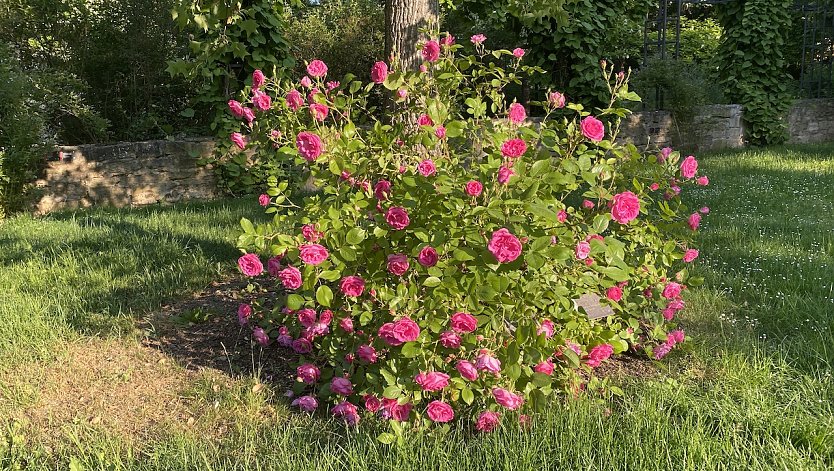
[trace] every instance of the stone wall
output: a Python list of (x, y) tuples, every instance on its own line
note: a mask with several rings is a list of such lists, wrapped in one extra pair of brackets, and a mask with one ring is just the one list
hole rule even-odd
[(699, 109), (691, 124), (681, 127), (676, 123), (669, 111), (646, 111), (634, 113), (622, 122), (619, 138), (625, 141), (631, 142), (641, 148), (683, 147), (697, 151), (704, 150), (742, 147), (744, 143), (744, 135), (742, 123), (742, 111), (740, 105), (709, 105)]
[(120, 143), (109, 145), (62, 146), (48, 163), (43, 178), (36, 182), (42, 195), (37, 204), (37, 213), (44, 213), (58, 209), (84, 207), (95, 205), (124, 206), (138, 206), (159, 203), (172, 203), (184, 200), (215, 198), (220, 195), (211, 169), (197, 166), (197, 159), (210, 155), (213, 149), (213, 142), (204, 138), (178, 141), (153, 141)]
[(808, 143), (834, 141), (834, 100), (816, 99), (805, 99), (795, 101), (789, 113), (787, 122), (789, 137), (789, 143)]

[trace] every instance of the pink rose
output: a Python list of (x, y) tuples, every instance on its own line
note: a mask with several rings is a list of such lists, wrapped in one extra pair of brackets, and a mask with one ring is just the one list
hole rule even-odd
[(457, 333), (450, 331), (446, 331), (440, 334), (440, 342), (444, 347), (452, 349), (456, 349), (460, 348), (461, 343), (462, 339)]
[(382, 84), (386, 79), (389, 73), (387, 63), (380, 61), (374, 63), (371, 69), (371, 79), (374, 83), (378, 84)]
[(315, 224), (305, 224), (302, 228), (302, 235), (304, 239), (310, 242), (315, 242), (324, 237), (324, 232), (318, 231)]
[(654, 349), (653, 354), (655, 360), (660, 360), (666, 356), (672, 349), (672, 345), (668, 344), (669, 343), (665, 343), (661, 345)]
[(405, 89), (398, 89), (397, 91), (397, 95), (400, 99), (404, 99), (407, 97), (408, 93), (409, 92)]
[(430, 159), (425, 159), (418, 164), (417, 169), (422, 176), (427, 177), (436, 174), (436, 168), (434, 162)]
[(356, 406), (346, 401), (344, 401), (333, 407), (332, 414), (336, 417), (341, 417), (348, 425), (353, 426), (358, 425), (360, 418)]
[(512, 176), (516, 173), (510, 168), (506, 166), (500, 166), (498, 173), (498, 182), (501, 184), (507, 184)]
[(593, 368), (599, 366), (602, 362), (610, 357), (613, 353), (613, 347), (608, 344), (601, 344), (593, 347), (589, 353), (586, 363), (588, 366)]
[(346, 332), (347, 333), (352, 333), (354, 330), (353, 322), (351, 318), (347, 317), (342, 319), (339, 323), (340, 328)]
[(408, 269), (410, 265), (408, 259), (408, 257), (404, 254), (390, 254), (387, 259), (387, 268), (389, 272), (397, 276), (402, 276)]
[(682, 286), (676, 282), (669, 282), (664, 288), (662, 292), (662, 296), (667, 299), (675, 299), (679, 297), (682, 290)]
[(340, 82), (338, 81), (328, 81), (326, 84), (326, 89), (328, 93), (332, 91), (340, 86)]
[(688, 225), (690, 229), (694, 231), (698, 229), (701, 221), (701, 215), (698, 213), (694, 213), (689, 216), (688, 221)]
[(605, 125), (599, 120), (592, 116), (588, 116), (581, 120), (580, 126), (582, 134), (591, 141), (598, 142), (604, 138), (605, 134)]
[(318, 405), (317, 399), (313, 396), (309, 395), (305, 395), (300, 397), (293, 400), (291, 404), (293, 406), (298, 406), (302, 410), (306, 412), (313, 412), (317, 409)]
[(280, 271), (279, 276), (283, 286), (288, 289), (293, 290), (300, 288), (302, 284), (302, 279), (300, 271), (294, 267), (288, 267)]
[(456, 367), (457, 371), (461, 374), (462, 377), (470, 381), (474, 381), (478, 379), (478, 372), (475, 365), (468, 361), (464, 360), (457, 361)]
[(438, 400), (434, 400), (428, 404), (426, 411), (428, 418), (434, 422), (439, 423), (444, 423), (452, 421), (454, 418), (454, 412), (452, 408), (449, 404), (442, 402)]
[(689, 179), (694, 178), (697, 172), (698, 163), (694, 156), (690, 155), (683, 160), (680, 165), (681, 173), (683, 177)]
[(527, 148), (526, 142), (522, 139), (518, 138), (514, 138), (506, 141), (502, 144), (501, 148), (501, 152), (504, 157), (511, 158), (519, 158), (526, 152)]
[(316, 323), (317, 317), (315, 310), (309, 308), (305, 308), (297, 311), (297, 317), (299, 322), (302, 326), (307, 328), (311, 327)]
[(332, 321), (333, 317), (333, 313), (330, 309), (325, 309), (321, 314), (319, 318), (319, 323), (321, 323), (325, 325), (329, 325)]
[(247, 276), (254, 277), (259, 275), (265, 270), (262, 263), (257, 255), (252, 253), (248, 253), (238, 258), (238, 265), (242, 273)]
[(612, 218), (620, 224), (625, 224), (638, 217), (640, 209), (640, 202), (638, 197), (633, 192), (627, 191), (614, 195), (611, 211)]
[(238, 316), (239, 324), (244, 325), (248, 323), (248, 321), (252, 314), (252, 307), (248, 304), (240, 304), (237, 312)]
[(527, 117), (525, 107), (519, 103), (512, 103), (509, 108), (508, 115), (510, 122), (517, 125), (522, 123)]
[(400, 230), (404, 229), (409, 225), (410, 221), (409, 216), (406, 210), (401, 207), (395, 206), (388, 209), (385, 217), (387, 222), (392, 228), (396, 230)]
[(300, 81), (300, 85), (306, 88), (310, 88), (312, 86), (312, 82), (310, 78), (308, 76), (304, 76)]
[(377, 359), (377, 355), (376, 351), (372, 346), (368, 345), (360, 345), (357, 350), (357, 356), (361, 359), (369, 363), (376, 363)]
[(699, 255), (699, 251), (696, 249), (687, 249), (683, 257), (683, 261), (686, 263), (689, 263), (695, 260)]
[(611, 286), (606, 292), (607, 298), (613, 301), (618, 302), (622, 299), (623, 291), (619, 286)]
[(659, 189), (659, 184), (655, 182), (656, 183), (652, 183), (649, 187), (651, 191), (655, 191)]
[(271, 98), (268, 94), (256, 91), (253, 97), (253, 103), (257, 109), (263, 111), (268, 111), (271, 107)]
[(435, 128), (435, 133), (436, 137), (440, 139), (444, 139), (446, 136), (446, 130), (444, 126), (437, 126), (436, 130)]
[(244, 116), (244, 109), (241, 103), (235, 100), (228, 100), (228, 106), (230, 111), (235, 117), (240, 118)]
[(672, 154), (673, 150), (671, 147), (664, 147), (661, 151), (658, 160), (660, 163), (664, 163), (669, 157)]
[(510, 410), (517, 410), (523, 403), (522, 397), (502, 388), (493, 388), (492, 391), (493, 396), (498, 404)]
[(376, 198), (381, 201), (383, 200), (387, 200), (391, 193), (391, 182), (384, 180), (380, 180), (374, 187), (374, 193)]
[(549, 359), (541, 362), (534, 367), (534, 372), (542, 373), (547, 375), (551, 375), (554, 370), (554, 366), (553, 362)]
[(477, 420), (476, 424), (476, 428), (478, 431), (488, 433), (494, 431), (498, 426), (500, 422), (500, 414), (490, 411), (485, 411), (480, 414)]
[(447, 33), (441, 41), (441, 44), (446, 47), (448, 47), (452, 46), (455, 42), (455, 38), (452, 34)]
[(350, 297), (357, 297), (361, 296), (365, 288), (365, 282), (360, 276), (352, 275), (343, 278), (340, 283), (340, 288), (343, 294)]
[(270, 198), (269, 195), (265, 194), (261, 194), (259, 197), (259, 206), (260, 204), (263, 208), (264, 207), (268, 206), (270, 202)]
[(305, 264), (317, 266), (326, 260), (329, 255), (328, 249), (318, 244), (306, 244), (299, 247), (299, 257)]
[(314, 365), (309, 363), (305, 363), (297, 367), (296, 373), (298, 378), (302, 380), (302, 382), (309, 384), (313, 384), (319, 380), (320, 374), (320, 370)]
[(309, 161), (315, 161), (322, 153), (323, 149), (323, 145), (320, 137), (314, 133), (303, 131), (298, 134), (296, 140), (296, 145), (301, 156)]
[(385, 342), (389, 345), (393, 346), (397, 346), (402, 345), (403, 342), (397, 339), (393, 332), (395, 325), (394, 323), (389, 322), (383, 324), (378, 330), (378, 336)]
[(339, 377), (334, 377), (331, 382), (331, 391), (337, 394), (345, 396), (352, 394), (353, 390), (353, 386), (350, 380), (345, 378)]
[(478, 34), (471, 36), (470, 40), (475, 46), (480, 45), (486, 40), (486, 36), (482, 34)]
[(457, 312), (450, 317), (450, 325), (453, 330), (462, 333), (470, 333), (476, 330), (477, 326), (477, 318), (468, 313), (462, 312)]
[(388, 407), (392, 419), (397, 421), (404, 422), (408, 420), (412, 406), (412, 404), (399, 404), (395, 399), (393, 404)]
[(230, 136), (230, 138), (237, 147), (242, 150), (246, 148), (247, 142), (247, 138), (242, 134), (237, 132), (233, 132)]
[(261, 88), (265, 81), (265, 76), (261, 70), (258, 69), (253, 72), (252, 79), (252, 88), (256, 90)]
[(407, 318), (402, 318), (394, 323), (392, 330), (393, 337), (400, 342), (409, 342), (417, 340), (421, 332), (418, 324), (411, 319), (406, 317)]
[(575, 251), (575, 255), (577, 259), (583, 260), (589, 257), (591, 249), (590, 243), (586, 241), (582, 241), (577, 244)]
[(324, 77), (327, 73), (328, 69), (326, 64), (322, 60), (315, 59), (308, 64), (307, 69), (307, 73), (311, 76), (315, 78), (319, 78)]
[(430, 62), (435, 62), (438, 60), (440, 53), (440, 46), (436, 41), (432, 40), (425, 43), (421, 50), (421, 54), (424, 60)]
[(423, 391), (427, 391), (432, 392), (441, 390), (448, 386), (450, 377), (447, 374), (439, 372), (432, 372), (426, 373), (420, 372), (413, 380), (419, 385)]
[(318, 103), (312, 103), (309, 107), (311, 115), (315, 120), (321, 122), (325, 120), (328, 115), (329, 111), (328, 107), (326, 105)]
[(710, 208), (705, 206), (705, 207), (700, 208), (699, 212), (703, 214), (709, 214), (710, 212)]
[(549, 319), (543, 319), (539, 324), (537, 331), (537, 335), (544, 334), (546, 338), (551, 338), (555, 331), (555, 327), (553, 321)]
[(697, 178), (696, 183), (701, 186), (705, 186), (709, 185), (709, 180), (707, 176), (702, 176)]
[(518, 258), (522, 251), (522, 245), (518, 238), (509, 232), (505, 227), (494, 232), (488, 244), (488, 249), (495, 257), (499, 263), (506, 263), (511, 262)]
[(566, 101), (565, 95), (559, 92), (551, 92), (548, 96), (548, 104), (554, 108), (559, 109), (564, 108)]
[(481, 194), (483, 190), (483, 186), (480, 182), (473, 180), (466, 183), (465, 189), (466, 193), (471, 196), (476, 197)]
[(422, 114), (418, 117), (417, 124), (420, 126), (433, 126), (434, 124), (433, 120), (426, 114)]
[(373, 413), (378, 411), (382, 407), (382, 402), (376, 396), (372, 395), (364, 395), (363, 398), (365, 407), (368, 411)]
[(243, 111), (243, 116), (249, 125), (253, 124), (252, 123), (255, 119), (255, 115), (253, 110), (249, 108), (244, 108)]
[(515, 48), (512, 52), (513, 56), (517, 58), (522, 58), (525, 54), (525, 50), (521, 48)]
[(501, 363), (498, 359), (491, 356), (487, 353), (482, 353), (477, 357), (475, 365), (478, 370), (485, 371), (496, 374), (500, 372), (501, 367)]
[(420, 252), (418, 256), (418, 262), (422, 265), (426, 267), (432, 267), (436, 265), (438, 261), (438, 255), (436, 249), (430, 246), (425, 246)]
[(667, 342), (672, 345), (684, 342), (685, 338), (685, 334), (683, 330), (674, 330), (676, 331), (669, 332), (667, 336)]
[(588, 209), (593, 209), (595, 206), (594, 202), (593, 202), (589, 200), (585, 199), (582, 203), (583, 208)]
[(300, 92), (294, 89), (287, 93), (286, 98), (286, 102), (289, 109), (293, 111), (296, 111), (304, 105), (304, 99)]
[(259, 344), (263, 346), (267, 346), (270, 340), (266, 332), (260, 327), (256, 327), (253, 331), (253, 337)]

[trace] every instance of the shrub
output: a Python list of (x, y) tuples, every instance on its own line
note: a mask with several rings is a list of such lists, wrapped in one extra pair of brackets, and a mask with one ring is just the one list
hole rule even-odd
[[(280, 289), (278, 298), (253, 294), (237, 313), (259, 343), (291, 348), (300, 355), (294, 404), (310, 412), (326, 400), (332, 413), (354, 425), (360, 419), (356, 404), (395, 421), (444, 423), (460, 416), (472, 416), (477, 430), (491, 431), (505, 416), (542, 409), (552, 397), (580, 392), (585, 374), (615, 354), (632, 349), (660, 358), (684, 338), (682, 331), (672, 331), (684, 283), (697, 284), (682, 265), (697, 256), (688, 239), (700, 222), (699, 212), (689, 213), (678, 197), (681, 186), (695, 183), (698, 161), (669, 150), (642, 156), (635, 147), (615, 142), (620, 118), (629, 112), (614, 103), (639, 98), (628, 90), (627, 76), (604, 69), (613, 106), (592, 113), (577, 104), (565, 105), (557, 93), (541, 104), (549, 111), (540, 125), (526, 121), (522, 106), (504, 101), (503, 88), (540, 69), (523, 65), (519, 52), (431, 42), (424, 46), (425, 73), (403, 72), (382, 64), (374, 66), (374, 83), (365, 85), (346, 76), (337, 87), (329, 86), (322, 62), (310, 61), (308, 86), (276, 79), (253, 93), (253, 102), (262, 105), (251, 124), (231, 137), (236, 146), (256, 152), (273, 152), (307, 170), (323, 190), (298, 200), (287, 181), (276, 181), (260, 201), (274, 220), (257, 227), (244, 218), (238, 246), (246, 253), (238, 261), (241, 271), (256, 283), (274, 284)], [(371, 125), (358, 127), (369, 91), (381, 86), (395, 94), (397, 105), (386, 124), (370, 116)], [(602, 321), (591, 320), (574, 303), (582, 295), (595, 295), (615, 313)]]

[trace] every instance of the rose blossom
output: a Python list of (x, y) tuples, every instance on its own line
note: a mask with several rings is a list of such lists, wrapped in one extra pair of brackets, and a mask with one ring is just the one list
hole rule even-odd
[(554, 108), (559, 109), (564, 108), (566, 101), (565, 95), (559, 92), (551, 92), (548, 96), (548, 103)]
[(694, 156), (690, 155), (683, 160), (680, 165), (681, 173), (683, 177), (689, 179), (694, 178), (697, 173), (698, 163)]
[(705, 206), (699, 209), (699, 211), (700, 213), (705, 214), (709, 214), (710, 212), (710, 208), (706, 206)]
[(450, 317), (450, 325), (454, 331), (462, 333), (470, 333), (476, 330), (477, 326), (477, 319), (469, 313), (463, 312), (457, 312)]
[(664, 288), (662, 292), (662, 296), (667, 299), (674, 299), (679, 297), (682, 290), (682, 286), (676, 282), (669, 282)]
[(618, 302), (622, 299), (623, 291), (619, 286), (611, 286), (606, 292), (607, 298), (613, 301)]
[(310, 112), (312, 117), (317, 121), (321, 122), (325, 120), (329, 113), (329, 109), (326, 105), (318, 103), (312, 103), (309, 107)]
[(391, 346), (397, 346), (402, 345), (403, 342), (397, 339), (394, 334), (393, 331), (395, 324), (390, 322), (382, 324), (378, 330), (378, 336), (386, 343)]
[(462, 377), (470, 381), (474, 381), (478, 379), (478, 372), (475, 365), (468, 361), (464, 360), (459, 360), (455, 367)]
[(526, 111), (523, 105), (519, 103), (512, 103), (509, 108), (508, 117), (511, 123), (517, 125), (523, 122), (526, 118)]
[(432, 267), (436, 265), (438, 261), (438, 255), (436, 249), (430, 246), (425, 246), (420, 252), (418, 256), (418, 262), (422, 265), (426, 267)]
[(302, 410), (306, 412), (313, 412), (317, 409), (318, 405), (318, 401), (314, 396), (310, 395), (307, 395), (294, 399), (290, 405), (297, 406)]
[(382, 405), (382, 402), (376, 396), (372, 395), (364, 395), (363, 398), (365, 407), (368, 411), (373, 413), (378, 411)]
[(347, 296), (352, 297), (356, 297), (361, 296), (363, 292), (365, 287), (365, 282), (360, 276), (352, 275), (342, 278), (340, 285), (340, 291)]
[(515, 48), (512, 52), (513, 56), (517, 58), (522, 58), (525, 54), (525, 50), (521, 48)]
[(406, 317), (407, 318), (402, 318), (394, 323), (392, 330), (393, 337), (400, 342), (410, 342), (418, 339), (420, 332), (420, 328), (418, 324), (411, 319)]
[(265, 194), (261, 194), (258, 199), (259, 203), (260, 206), (264, 207), (268, 206), (270, 202), (270, 198), (269, 195)]
[(684, 342), (685, 338), (685, 334), (683, 330), (674, 330), (676, 331), (669, 332), (667, 336), (667, 342), (673, 345)]
[(305, 240), (309, 242), (316, 242), (324, 236), (323, 232), (317, 230), (316, 225), (311, 223), (312, 224), (305, 224), (302, 228), (302, 235)]
[(387, 222), (393, 229), (397, 230), (401, 230), (407, 227), (410, 222), (408, 214), (406, 210), (401, 207), (395, 206), (389, 208), (387, 212), (385, 217)]
[(689, 217), (687, 222), (690, 229), (694, 231), (698, 229), (701, 221), (701, 215), (698, 213), (694, 213)]
[(438, 400), (434, 400), (428, 404), (426, 411), (428, 418), (434, 422), (439, 423), (444, 423), (449, 422), (454, 419), (454, 411), (450, 405)]
[(475, 197), (479, 196), (483, 190), (483, 185), (479, 182), (474, 180), (470, 180), (465, 187), (465, 192), (469, 195)]
[(490, 372), (496, 374), (500, 372), (501, 364), (499, 360), (491, 356), (487, 353), (482, 353), (477, 357), (475, 365), (478, 370)]
[(637, 217), (639, 215), (640, 207), (640, 202), (638, 196), (628, 190), (627, 191), (614, 195), (611, 211), (612, 218), (620, 224), (626, 224)]
[(248, 253), (238, 258), (238, 265), (243, 274), (247, 276), (254, 277), (259, 275), (263, 272), (264, 268), (262, 263), (257, 255), (252, 253)]
[(251, 125), (255, 119), (255, 115), (253, 110), (250, 108), (244, 108), (243, 111), (243, 116), (249, 125)]
[(588, 116), (581, 120), (580, 126), (583, 136), (594, 142), (599, 142), (605, 137), (605, 125), (599, 120), (592, 116)]
[(534, 372), (542, 373), (547, 375), (551, 375), (554, 370), (554, 366), (553, 362), (549, 359), (541, 362), (534, 367)]
[(699, 251), (696, 249), (687, 249), (683, 257), (683, 261), (687, 263), (689, 263), (695, 260), (699, 255)]
[(322, 60), (315, 59), (309, 63), (307, 67), (307, 74), (315, 78), (319, 78), (323, 77), (327, 74), (328, 68), (326, 64)]
[(297, 317), (300, 324), (304, 327), (312, 327), (316, 323), (317, 317), (316, 311), (310, 308), (305, 308), (297, 311)]
[(360, 345), (357, 350), (357, 356), (361, 359), (369, 363), (376, 363), (377, 359), (377, 355), (376, 351), (372, 346), (368, 345)]
[(377, 199), (381, 201), (383, 200), (387, 200), (391, 193), (391, 182), (384, 180), (380, 180), (374, 187), (374, 194)]
[(560, 223), (564, 223), (567, 219), (568, 217), (568, 213), (564, 210), (560, 210), (557, 214), (557, 219)]
[(498, 177), (497, 179), (500, 184), (507, 184), (512, 176), (516, 173), (510, 168), (506, 166), (501, 166), (498, 171)]
[(253, 337), (257, 342), (263, 346), (267, 346), (269, 343), (269, 338), (266, 332), (260, 327), (256, 327), (253, 331)]
[(326, 84), (326, 88), (327, 92), (329, 92), (339, 87), (341, 82), (337, 81), (328, 81)]
[(452, 34), (447, 33), (445, 37), (441, 40), (441, 44), (446, 47), (448, 47), (452, 46), (455, 42), (455, 38)]
[(286, 102), (289, 109), (293, 111), (296, 111), (303, 106), (304, 102), (303, 96), (296, 90), (294, 89), (287, 93), (286, 98)]
[(293, 351), (299, 354), (307, 354), (312, 352), (313, 346), (310, 340), (306, 338), (300, 338), (292, 341), (292, 347)]
[(306, 264), (317, 266), (326, 260), (329, 255), (328, 249), (319, 244), (307, 244), (299, 246), (299, 258)]
[(666, 161), (673, 151), (674, 150), (670, 147), (664, 147), (661, 151), (658, 160), (660, 163), (664, 163)]
[(400, 99), (404, 99), (407, 97), (408, 93), (409, 92), (405, 89), (398, 89), (397, 91), (397, 95)]
[(613, 353), (613, 347), (608, 344), (601, 344), (593, 347), (589, 353), (588, 358), (586, 362), (587, 365), (593, 368), (599, 366), (602, 362), (610, 357)]
[(475, 46), (480, 45), (486, 40), (486, 36), (482, 34), (478, 34), (471, 36), (470, 40)]
[(402, 276), (408, 269), (410, 265), (408, 259), (408, 257), (404, 254), (390, 254), (387, 259), (387, 268), (389, 272), (397, 276)]
[(262, 71), (257, 69), (253, 72), (252, 79), (252, 88), (257, 90), (261, 88), (265, 81), (265, 77)]
[(422, 114), (418, 117), (417, 122), (418, 126), (433, 126), (434, 124), (433, 120), (426, 114)]
[(322, 154), (323, 146), (320, 136), (310, 132), (304, 131), (298, 134), (296, 140), (296, 145), (301, 156), (309, 161), (314, 161)]
[(522, 405), (523, 401), (522, 397), (502, 388), (493, 388), (492, 391), (493, 396), (498, 404), (510, 410), (516, 410)]
[(438, 60), (440, 53), (440, 46), (436, 41), (432, 40), (425, 43), (421, 51), (422, 58), (426, 61), (430, 62), (434, 62)]
[(377, 84), (382, 84), (386, 79), (388, 75), (388, 68), (387, 63), (380, 61), (374, 63), (372, 67), (370, 76), (372, 81)]
[(447, 374), (439, 372), (430, 372), (426, 373), (420, 372), (413, 380), (419, 385), (423, 391), (427, 391), (432, 392), (441, 390), (448, 386), (450, 377)]
[(253, 103), (257, 109), (263, 111), (268, 111), (271, 107), (271, 98), (268, 94), (256, 91), (253, 97)]
[(403, 422), (408, 420), (412, 406), (413, 405), (409, 403), (405, 404), (398, 404), (398, 400), (393, 400), (393, 403), (388, 406), (389, 412), (392, 419), (398, 421)]
[(576, 258), (582, 260), (587, 259), (590, 253), (591, 249), (590, 243), (586, 241), (582, 241), (577, 244), (575, 251)]
[(486, 433), (494, 431), (498, 427), (500, 420), (500, 414), (490, 411), (485, 411), (480, 414), (477, 420), (476, 425), (476, 429), (481, 432), (485, 432)]
[(709, 185), (709, 178), (706, 176), (702, 176), (697, 178), (696, 183), (701, 186), (705, 186)]
[(446, 136), (446, 130), (444, 126), (437, 126), (436, 130), (435, 128), (435, 133), (436, 137), (440, 139), (444, 139)]
[(247, 138), (242, 134), (237, 132), (233, 132), (230, 136), (230, 138), (235, 145), (242, 150), (246, 148), (247, 142)]
[(280, 271), (278, 275), (284, 287), (288, 289), (294, 290), (300, 288), (302, 284), (302, 279), (300, 271), (296, 268), (290, 266)]
[(302, 382), (309, 384), (313, 384), (319, 379), (320, 375), (320, 370), (314, 365), (309, 363), (305, 363), (297, 367), (296, 373), (298, 378), (302, 380)]
[(595, 206), (594, 202), (593, 202), (589, 200), (585, 199), (582, 203), (583, 208), (588, 209), (593, 209)]
[(488, 249), (495, 257), (499, 263), (507, 263), (516, 260), (522, 252), (522, 245), (518, 238), (509, 232), (505, 227), (494, 232), (488, 244)]
[(230, 111), (235, 117), (239, 118), (243, 117), (244, 113), (242, 104), (235, 100), (228, 100), (228, 106)]
[(252, 307), (248, 304), (240, 304), (237, 311), (238, 316), (239, 324), (244, 325), (248, 323), (248, 320), (252, 314)]
[(553, 321), (549, 319), (543, 319), (539, 324), (537, 331), (537, 335), (544, 334), (546, 338), (550, 338), (554, 335), (555, 327)]
[(444, 331), (440, 336), (440, 342), (444, 347), (452, 349), (456, 349), (460, 348), (461, 343), (462, 339), (457, 333), (450, 331)]
[(359, 423), (360, 419), (356, 406), (351, 403), (347, 401), (344, 401), (333, 407), (332, 412), (335, 417), (339, 417), (343, 418), (348, 425), (355, 426)]
[(436, 168), (434, 162), (430, 159), (425, 159), (418, 164), (417, 169), (422, 176), (427, 177), (436, 174)]
[(519, 158), (526, 152), (527, 148), (526, 142), (522, 139), (518, 138), (514, 138), (506, 141), (502, 144), (501, 148), (501, 152), (504, 157), (511, 158)]
[(353, 386), (350, 380), (346, 378), (338, 377), (334, 377), (331, 382), (331, 391), (337, 394), (347, 396), (353, 393)]
[(660, 360), (666, 356), (672, 349), (672, 345), (665, 343), (661, 345), (654, 349), (653, 354), (655, 360)]
[(312, 86), (312, 82), (311, 80), (308, 76), (304, 76), (299, 82), (302, 87), (309, 88)]

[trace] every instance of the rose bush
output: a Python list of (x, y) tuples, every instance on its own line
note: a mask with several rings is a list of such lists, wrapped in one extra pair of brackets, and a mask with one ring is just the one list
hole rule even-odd
[[(522, 64), (521, 55), (505, 50), (491, 51), (473, 38), (474, 46), (432, 41), (421, 44), (425, 71), (405, 73), (394, 64), (375, 63), (372, 83), (365, 85), (348, 77), (337, 83), (327, 76), (327, 64), (313, 60), (300, 83), (264, 79), (257, 93), (273, 96), (268, 110), (254, 107), (255, 120), (241, 119), (242, 133), (231, 138), (259, 151), (273, 152), (306, 170), (321, 191), (303, 196), (290, 194), (288, 182), (271, 181), (267, 212), (274, 215), (272, 222), (258, 226), (242, 220), (240, 269), (255, 282), (278, 285), (279, 299), (274, 309), (254, 296), (239, 312), (240, 321), (251, 327), (257, 342), (289, 348), (299, 354), (294, 404), (306, 411), (329, 406), (330, 412), (354, 425), (364, 414), (427, 425), (466, 418), (480, 431), (491, 431), (512, 416), (527, 422), (526, 412), (541, 410), (552, 397), (580, 392), (588, 372), (615, 355), (631, 349), (659, 359), (685, 338), (673, 325), (685, 284), (697, 284), (684, 267), (698, 256), (689, 239), (706, 210), (690, 213), (679, 199), (683, 186), (696, 184), (697, 163), (670, 150), (642, 155), (633, 145), (616, 142), (620, 118), (629, 113), (617, 103), (640, 98), (628, 90), (628, 75), (602, 67), (611, 92), (611, 107), (590, 112), (578, 104), (565, 104), (563, 94), (550, 92), (539, 105), (549, 111), (540, 124), (526, 121), (523, 106), (506, 102), (502, 89), (538, 69)], [(394, 103), (385, 122), (376, 119), (363, 98), (378, 85), (387, 88)], [(574, 300), (593, 293), (614, 310), (614, 316), (592, 321)]]

